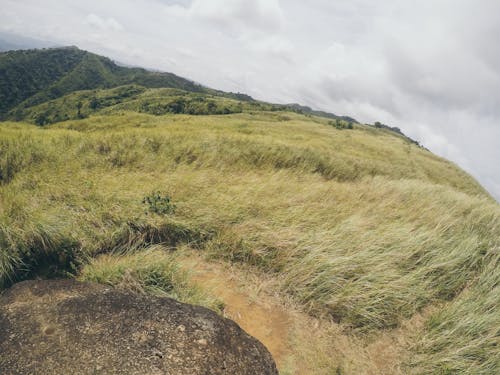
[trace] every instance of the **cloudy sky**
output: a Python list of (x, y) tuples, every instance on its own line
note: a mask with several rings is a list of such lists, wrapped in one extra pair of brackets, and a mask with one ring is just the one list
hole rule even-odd
[(244, 92), (262, 100), (285, 103), (296, 102), (339, 114), (349, 115), (363, 122), (379, 121), (398, 127), (436, 153), (452, 160), (471, 173), (500, 201), (500, 0), (494, 0), (147, 0), (67, 0), (0, 0), (0, 31), (47, 40), (63, 45), (75, 45), (129, 64), (173, 72), (214, 88)]

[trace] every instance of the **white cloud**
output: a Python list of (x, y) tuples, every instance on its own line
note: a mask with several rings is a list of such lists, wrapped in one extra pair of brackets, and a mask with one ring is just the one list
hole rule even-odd
[(189, 9), (190, 14), (196, 18), (209, 21), (215, 24), (215, 26), (222, 26), (234, 28), (239, 28), (243, 27), (265, 31), (275, 31), (281, 29), (283, 22), (283, 16), (281, 8), (277, 0), (194, 0)]
[(292, 60), (294, 50), (294, 46), (290, 40), (285, 37), (278, 35), (270, 35), (272, 36), (251, 34), (247, 36), (240, 39), (255, 52), (274, 56), (288, 61)]
[(91, 26), (99, 29), (105, 31), (123, 31), (124, 29), (122, 25), (112, 17), (104, 18), (98, 16), (94, 14), (90, 14), (85, 18), (85, 23)]

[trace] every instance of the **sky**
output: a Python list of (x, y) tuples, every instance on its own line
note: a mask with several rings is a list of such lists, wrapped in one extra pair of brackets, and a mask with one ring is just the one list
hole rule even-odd
[(109, 57), (122, 63), (175, 73), (213, 88), (249, 94), (257, 99), (279, 103), (298, 103), (342, 115), (349, 115), (364, 123), (380, 122), (397, 127), (435, 153), (453, 161), (470, 173), (500, 202), (500, 0), (146, 0), (66, 0), (0, 0), (0, 31), (50, 41), (60, 45), (74, 45)]

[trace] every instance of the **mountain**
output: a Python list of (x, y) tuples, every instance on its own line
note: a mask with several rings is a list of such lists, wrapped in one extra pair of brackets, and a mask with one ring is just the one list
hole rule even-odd
[[(103, 107), (134, 101), (127, 107), (141, 107), (146, 112), (160, 114), (169, 112), (190, 114), (227, 113), (241, 112), (244, 108), (248, 109), (280, 111), (291, 111), (334, 119), (345, 122), (357, 122), (352, 118), (314, 110), (297, 104), (283, 105), (260, 102), (247, 95), (240, 93), (230, 93), (208, 88), (171, 73), (155, 72), (116, 63), (105, 57), (81, 50), (76, 47), (55, 48), (12, 51), (0, 53), (0, 119), (27, 120), (41, 125), (72, 118), (90, 108), (92, 112)], [(150, 91), (147, 96), (156, 98), (153, 103), (147, 102), (137, 103), (146, 90), (160, 88), (177, 89), (177, 91), (170, 90), (168, 96), (164, 90), (159, 96)], [(96, 93), (96, 90), (108, 90), (127, 85), (121, 90)], [(96, 96), (105, 96), (98, 104)], [(45, 102), (46, 106), (36, 107)], [(197, 105), (202, 100), (204, 105)], [(50, 107), (50, 114), (45, 110)], [(222, 99), (230, 99), (229, 103)], [(109, 94), (114, 98), (109, 100)], [(70, 106), (68, 100), (73, 102)]]
[[(185, 303), (202, 305), (231, 318), (268, 346), (282, 374), (495, 374), (500, 372), (499, 338), (500, 316), (500, 207), (472, 177), (451, 162), (437, 156), (405, 137), (398, 129), (380, 123), (370, 126), (296, 105), (278, 105), (207, 88), (171, 74), (118, 66), (108, 59), (75, 48), (17, 51), (0, 55), (2, 103), (5, 121), (0, 122), (0, 290), (26, 279), (73, 278), (139, 294), (174, 298)], [(66, 330), (42, 314), (25, 334), (38, 340), (64, 340)], [(134, 343), (150, 353), (147, 318)], [(57, 359), (46, 345), (37, 357), (53, 364)], [(15, 307), (22, 313), (26, 297), (22, 292)], [(177, 325), (180, 335), (193, 332)], [(0, 314), (0, 325), (11, 326)], [(146, 303), (145, 308), (154, 317), (154, 309)], [(151, 363), (161, 358), (152, 351)], [(9, 359), (0, 356), (1, 368)], [(124, 345), (124, 355), (134, 356)]]
[(347, 116), (340, 116), (327, 112), (323, 111), (315, 110), (307, 106), (305, 106), (295, 103), (291, 103), (293, 104), (287, 104), (286, 107), (290, 109), (299, 113), (305, 113), (317, 116), (334, 119), (338, 119), (356, 123), (357, 122), (354, 118)]
[(191, 81), (182, 78), (170, 73), (158, 73), (139, 68), (126, 68), (117, 65), (109, 59), (74, 47), (6, 52), (0, 54), (0, 116), (5, 117), (8, 112), (17, 106), (24, 108), (48, 101), (78, 90), (101, 89), (115, 87), (126, 84), (136, 84), (151, 88), (164, 87), (178, 88), (194, 92), (202, 92), (207, 91), (203, 87)]

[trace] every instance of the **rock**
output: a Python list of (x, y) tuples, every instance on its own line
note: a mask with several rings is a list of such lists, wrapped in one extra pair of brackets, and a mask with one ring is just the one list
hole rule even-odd
[(171, 299), (140, 295), (95, 284), (83, 283), (72, 280), (43, 280), (20, 282), (0, 295), (0, 374), (221, 374), (278, 374), (275, 364), (266, 348), (258, 341), (244, 332), (236, 323), (224, 318), (205, 308), (183, 304)]

